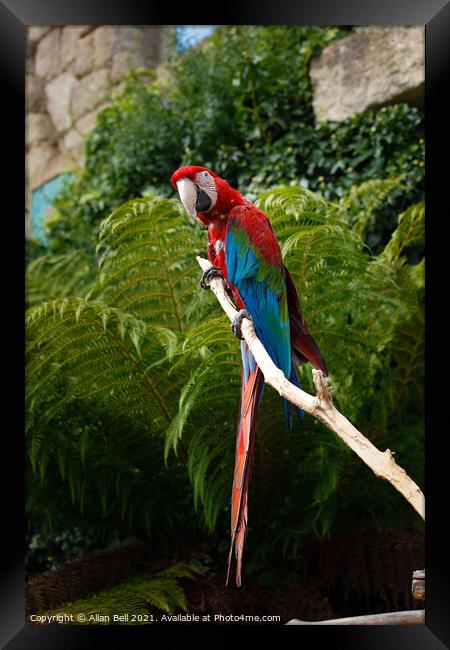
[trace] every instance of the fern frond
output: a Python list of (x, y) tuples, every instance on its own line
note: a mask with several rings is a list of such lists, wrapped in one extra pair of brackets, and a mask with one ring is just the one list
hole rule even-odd
[(351, 187), (347, 194), (340, 199), (336, 207), (337, 211), (345, 217), (353, 227), (354, 231), (363, 239), (368, 226), (373, 223), (375, 216), (375, 211), (382, 206), (394, 190), (402, 187), (401, 182), (404, 176), (399, 176), (385, 179), (372, 179)]
[[(82, 624), (144, 624), (153, 622), (151, 617), (144, 616), (156, 610), (168, 613), (172, 613), (178, 609), (186, 611), (187, 607), (184, 591), (178, 583), (177, 578), (194, 578), (197, 573), (196, 568), (184, 563), (180, 563), (151, 576), (143, 575), (128, 579), (117, 586), (85, 599), (63, 604), (57, 608), (43, 613), (55, 616), (63, 614), (73, 614), (78, 623), (77, 615), (82, 614), (86, 617)], [(113, 621), (113, 615), (127, 613), (129, 616), (127, 621)], [(137, 616), (135, 621), (132, 616)]]
[(416, 244), (421, 244), (424, 242), (425, 230), (425, 206), (423, 201), (411, 206), (399, 216), (398, 225), (386, 247), (380, 256), (383, 259), (388, 260), (392, 263), (398, 262), (407, 248)]
[(59, 255), (46, 255), (38, 258), (29, 264), (26, 271), (26, 295), (27, 305), (30, 309), (45, 301), (72, 296), (86, 297), (95, 282), (95, 269), (87, 255), (80, 250), (69, 254)]
[(205, 247), (205, 237), (200, 228), (194, 226), (181, 210), (179, 202), (154, 197), (129, 201), (115, 210), (101, 225), (97, 251), (99, 255), (99, 282), (94, 296), (110, 305), (131, 313), (146, 322), (161, 325), (179, 332), (183, 331), (192, 317), (207, 306), (201, 292), (196, 291), (199, 274), (194, 255)]

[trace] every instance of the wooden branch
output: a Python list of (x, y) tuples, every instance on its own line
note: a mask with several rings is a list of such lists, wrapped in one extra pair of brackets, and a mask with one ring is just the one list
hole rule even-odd
[(302, 621), (298, 619), (293, 619), (288, 621), (287, 625), (412, 625), (425, 623), (425, 610), (409, 610), (405, 611), (359, 616), (312, 622)]
[[(401, 467), (397, 465), (390, 450), (381, 452), (350, 423), (333, 405), (328, 380), (321, 371), (313, 369), (313, 379), (318, 395), (313, 396), (293, 385), (275, 365), (256, 334), (251, 321), (244, 317), (241, 328), (242, 334), (264, 376), (265, 382), (272, 386), (279, 394), (323, 423), (334, 432), (350, 447), (377, 476), (390, 482), (404, 497), (424, 520), (425, 503), (423, 493)], [(221, 278), (215, 277), (210, 282), (211, 288), (229, 319), (233, 321), (237, 313), (225, 290), (225, 284)], [(197, 256), (198, 263), (204, 272), (211, 266), (210, 261)]]

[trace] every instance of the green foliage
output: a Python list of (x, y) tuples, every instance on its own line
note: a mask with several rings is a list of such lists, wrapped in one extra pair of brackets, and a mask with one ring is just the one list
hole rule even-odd
[(312, 106), (312, 91), (308, 72), (309, 62), (326, 44), (349, 33), (349, 29), (339, 27), (260, 26), (221, 26), (205, 43), (180, 55), (175, 53), (167, 63), (165, 80), (156, 80), (153, 70), (137, 71), (130, 75), (123, 90), (110, 107), (100, 113), (95, 127), (86, 140), (86, 164), (73, 180), (68, 182), (55, 202), (56, 212), (49, 234), (50, 251), (54, 253), (72, 252), (74, 248), (85, 248), (93, 259), (100, 221), (124, 201), (155, 190), (161, 195), (170, 196), (172, 189), (169, 182), (172, 172), (182, 164), (201, 164), (211, 167), (254, 200), (265, 188), (280, 184), (302, 185), (333, 200), (340, 197), (354, 185), (366, 180), (402, 176), (402, 183), (389, 194), (365, 232), (366, 241), (377, 254), (388, 241), (399, 213), (422, 198), (424, 189), (423, 113), (417, 109), (401, 104), (363, 113), (339, 123), (315, 124)]
[(95, 270), (89, 257), (82, 251), (60, 255), (47, 254), (36, 258), (26, 268), (26, 295), (27, 307), (34, 307), (49, 299), (53, 299), (75, 295), (86, 295), (91, 288), (95, 275)]
[(172, 105), (162, 96), (155, 83), (148, 83), (148, 71), (143, 75), (137, 72), (129, 75), (124, 88), (111, 107), (106, 108), (97, 116), (96, 125), (86, 140), (86, 166), (76, 174), (74, 179), (65, 183), (60, 195), (54, 202), (56, 210), (49, 234), (50, 249), (55, 252), (71, 250), (75, 247), (86, 247), (91, 253), (97, 241), (99, 221), (113, 209), (128, 199), (138, 196), (150, 185), (159, 185), (163, 179), (167, 181), (179, 161), (179, 143), (182, 137), (181, 122)]
[[(80, 273), (78, 289), (71, 282), (75, 275), (70, 256), (43, 259), (29, 267), (28, 282), (33, 291), (27, 318), (27, 390), (28, 514), (34, 526), (68, 527), (80, 518), (121, 534), (162, 539), (171, 531), (214, 531), (226, 536), (234, 456), (236, 415), (240, 384), (240, 353), (228, 321), (211, 294), (198, 289), (199, 269), (194, 256), (204, 250), (206, 235), (183, 215), (178, 203), (166, 198), (151, 197), (127, 202), (102, 222), (99, 235), (97, 277)], [(306, 319), (330, 367), (336, 406), (379, 447), (396, 450), (398, 463), (421, 485), (423, 481), (423, 261), (408, 264), (408, 252), (423, 245), (424, 204), (412, 205), (400, 215), (397, 227), (382, 253), (373, 256), (360, 237), (398, 181), (391, 178), (353, 188), (335, 204), (301, 187), (278, 187), (262, 194), (257, 203), (269, 216), (298, 289)], [(416, 526), (415, 514), (394, 490), (371, 474), (333, 434), (308, 415), (286, 432), (281, 399), (266, 387), (258, 424), (250, 500), (249, 571), (261, 568), (274, 545), (294, 555), (308, 536), (327, 537), (341, 530), (378, 525), (388, 528)], [(310, 365), (301, 368), (302, 387), (313, 393)], [(63, 296), (55, 282), (56, 272), (69, 295)], [(40, 294), (46, 301), (35, 305)]]
[(113, 624), (113, 615), (127, 613), (129, 621), (118, 621), (114, 624), (136, 625), (152, 623), (151, 613), (156, 611), (168, 613), (172, 613), (177, 610), (186, 610), (187, 606), (184, 591), (178, 583), (178, 578), (194, 578), (197, 571), (194, 567), (185, 563), (178, 563), (158, 573), (151, 575), (141, 575), (128, 579), (117, 586), (85, 599), (63, 604), (57, 608), (43, 613), (55, 616), (67, 614), (72, 615), (79, 622), (78, 615), (83, 614), (86, 618), (80, 624)]

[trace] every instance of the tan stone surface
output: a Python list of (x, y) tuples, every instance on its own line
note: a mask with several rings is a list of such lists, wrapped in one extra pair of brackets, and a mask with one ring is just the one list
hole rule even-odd
[(70, 128), (72, 124), (72, 120), (70, 110), (72, 95), (75, 88), (76, 82), (74, 75), (70, 72), (65, 72), (46, 85), (45, 89), (47, 100), (47, 107), (51, 118), (58, 132), (63, 132)]
[(111, 64), (111, 80), (114, 84), (121, 80), (125, 74), (129, 71), (132, 60), (131, 53), (126, 51), (116, 53), (113, 58)]
[(61, 149), (64, 151), (69, 151), (73, 149), (78, 148), (82, 145), (82, 136), (79, 130), (74, 127), (69, 130), (64, 136), (60, 143)]
[(77, 77), (82, 77), (88, 74), (94, 69), (95, 57), (94, 39), (95, 31), (91, 31), (81, 38), (79, 39), (77, 53), (74, 62), (74, 72)]
[(80, 47), (79, 43), (80, 39), (85, 32), (85, 26), (74, 26), (70, 25), (63, 28), (61, 35), (60, 53), (61, 57), (61, 65), (62, 69), (66, 69), (69, 65), (73, 64), (78, 54)]
[(29, 113), (26, 120), (26, 141), (27, 147), (29, 147), (46, 142), (53, 145), (56, 141), (56, 135), (54, 127), (47, 113), (45, 114)]
[(60, 45), (61, 29), (51, 29), (38, 43), (36, 51), (35, 69), (37, 75), (46, 79), (49, 80), (58, 75), (60, 71)]
[(41, 39), (51, 28), (50, 26), (31, 26), (27, 28), (27, 38), (31, 43), (35, 43)]
[(101, 26), (95, 30), (94, 35), (95, 61), (95, 67), (97, 68), (106, 65), (113, 56), (115, 41), (117, 39), (118, 31), (118, 27), (106, 26)]
[(26, 73), (27, 75), (31, 74), (35, 74), (35, 57), (33, 56), (28, 56), (27, 54), (26, 59)]
[(406, 101), (419, 106), (423, 100), (424, 74), (424, 27), (369, 27), (362, 31), (332, 43), (323, 50), (320, 56), (312, 61), (310, 67), (310, 76), (313, 88), (313, 104), (316, 120), (320, 122), (330, 120), (340, 121), (360, 112), (396, 101)]
[(107, 69), (100, 69), (80, 79), (77, 83), (72, 96), (71, 111), (74, 120), (77, 120), (86, 114), (92, 111), (106, 100), (110, 85), (109, 72)]
[(46, 112), (46, 99), (43, 82), (40, 78), (35, 75), (30, 74), (26, 76), (26, 106), (28, 111), (37, 112)]
[(59, 153), (59, 151), (56, 145), (43, 144), (32, 148), (27, 156), (26, 162), (29, 185), (30, 189), (33, 189), (41, 184), (39, 181), (45, 175), (49, 162), (57, 157)]
[(57, 148), (44, 146), (32, 148), (27, 156), (26, 164), (27, 166), (27, 187), (30, 192), (60, 173), (73, 169), (76, 165), (74, 158), (69, 152), (60, 152)]

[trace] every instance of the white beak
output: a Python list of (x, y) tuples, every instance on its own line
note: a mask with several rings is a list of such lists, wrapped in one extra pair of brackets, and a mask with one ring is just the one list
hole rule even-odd
[(196, 219), (197, 217), (197, 212), (195, 208), (197, 200), (197, 192), (195, 184), (190, 179), (186, 178), (181, 178), (177, 183), (177, 189), (179, 193), (180, 199), (186, 211), (191, 218)]

